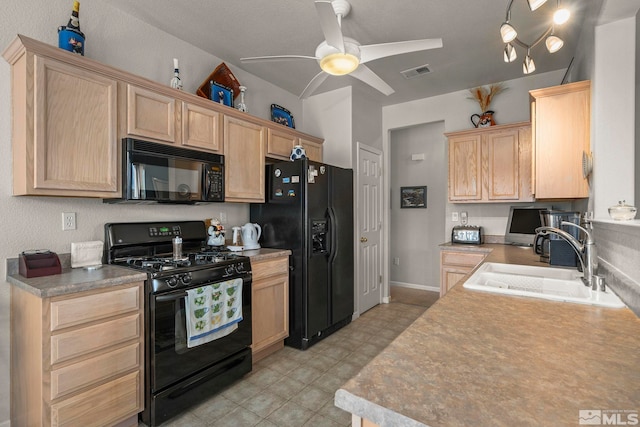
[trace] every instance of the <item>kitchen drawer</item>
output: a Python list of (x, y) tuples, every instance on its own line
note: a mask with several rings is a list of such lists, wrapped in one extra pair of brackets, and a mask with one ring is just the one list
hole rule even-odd
[(140, 364), (140, 344), (137, 342), (128, 346), (109, 352), (60, 368), (51, 370), (51, 398), (52, 400), (83, 388), (122, 374), (134, 369), (138, 369)]
[(51, 405), (51, 427), (78, 426), (88, 427), (112, 425), (121, 421), (143, 409), (141, 394), (138, 391), (141, 386), (141, 372), (137, 371), (85, 392)]
[(131, 311), (138, 311), (141, 306), (139, 290), (138, 286), (137, 286), (77, 297), (56, 300), (51, 302), (51, 321), (50, 330), (55, 331), (63, 328), (106, 318)]
[(137, 340), (140, 335), (140, 313), (135, 313), (128, 316), (82, 328), (51, 336), (51, 365), (98, 350), (103, 349), (123, 343), (130, 340)]
[(285, 274), (288, 275), (289, 271), (289, 265), (288, 256), (284, 256), (284, 257), (254, 262), (251, 263), (253, 281), (272, 276)]
[(441, 251), (441, 263), (444, 265), (458, 265), (463, 266), (474, 267), (480, 263), (488, 255), (484, 253), (474, 253), (458, 251)]

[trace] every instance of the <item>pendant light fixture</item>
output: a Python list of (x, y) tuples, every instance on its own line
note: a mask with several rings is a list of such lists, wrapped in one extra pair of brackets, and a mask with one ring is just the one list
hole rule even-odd
[[(547, 29), (536, 39), (530, 43), (526, 43), (519, 39), (517, 31), (515, 27), (511, 22), (511, 10), (514, 0), (509, 0), (506, 13), (506, 17), (500, 28), (500, 35), (505, 47), (503, 53), (504, 62), (509, 63), (515, 61), (517, 57), (517, 53), (514, 44), (526, 49), (527, 53), (523, 65), (523, 74), (529, 74), (535, 71), (535, 64), (530, 51), (544, 40), (548, 53), (554, 53), (560, 50), (563, 46), (564, 42), (558, 35), (554, 34), (554, 29), (556, 25), (561, 25), (567, 22), (570, 17), (570, 10), (560, 6), (560, 0), (556, 0), (556, 9), (553, 15), (553, 21)], [(526, 0), (530, 10), (535, 11), (547, 2), (547, 0)]]

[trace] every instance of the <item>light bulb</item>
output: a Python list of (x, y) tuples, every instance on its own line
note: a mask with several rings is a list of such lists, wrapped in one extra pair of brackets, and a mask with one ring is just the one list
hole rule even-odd
[(531, 11), (534, 11), (543, 5), (548, 0), (527, 0), (529, 7)]
[(517, 55), (516, 50), (511, 43), (507, 43), (505, 47), (503, 57), (505, 62), (509, 63), (515, 61), (516, 58), (517, 60)]
[(504, 43), (508, 43), (512, 41), (517, 37), (517, 33), (514, 27), (507, 22), (505, 22), (501, 25), (500, 30), (500, 32), (502, 40)]
[(330, 54), (324, 57), (320, 60), (320, 67), (326, 72), (332, 75), (345, 75), (350, 73), (356, 69), (359, 65), (359, 59), (354, 55), (347, 53), (333, 53), (335, 54)]
[(547, 49), (550, 53), (554, 53), (560, 50), (563, 46), (563, 40), (558, 37), (554, 35), (551, 35), (546, 38), (545, 42)]
[(570, 12), (568, 9), (564, 8), (559, 8), (554, 12), (553, 19), (554, 23), (558, 25), (561, 25), (565, 23), (569, 20), (570, 16)]
[(523, 63), (523, 73), (525, 74), (529, 74), (535, 71), (535, 64), (528, 52)]

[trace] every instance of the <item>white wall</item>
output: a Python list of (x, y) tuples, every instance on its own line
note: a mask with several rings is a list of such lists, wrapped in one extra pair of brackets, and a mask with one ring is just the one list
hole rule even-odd
[[(100, 200), (40, 197), (12, 197), (11, 138), (11, 78), (9, 65), (0, 58), (0, 219), (0, 233), (2, 240), (0, 247), (0, 288), (0, 425), (9, 420), (9, 286), (4, 279), (6, 275), (5, 259), (17, 257), (18, 253), (28, 249), (47, 248), (60, 253), (69, 253), (71, 241), (103, 240), (103, 224), (112, 221), (137, 221), (177, 219), (200, 220), (216, 216), (223, 210), (227, 213), (229, 226), (243, 224), (249, 220), (248, 204), (212, 204), (200, 206), (122, 205), (105, 205)], [(85, 56), (162, 83), (168, 83), (172, 74), (172, 57), (179, 57), (185, 90), (192, 93), (222, 60), (137, 20), (96, 0), (83, 0), (80, 16), (81, 26), (87, 37)], [(57, 46), (57, 27), (67, 23), (72, 3), (67, 0), (26, 0), (18, 2), (3, 2), (0, 18), (0, 49), (4, 49), (18, 33)], [(245, 72), (232, 69), (240, 82), (248, 86), (247, 101), (250, 113), (266, 119), (270, 117), (270, 103), (277, 103), (290, 109), (296, 118), (296, 126), (304, 131), (302, 104), (296, 96)], [(61, 232), (61, 215), (63, 211), (77, 213), (77, 230)]]
[(594, 158), (593, 185), (593, 204), (595, 217), (604, 219), (609, 218), (607, 209), (621, 200), (626, 200), (628, 204), (634, 205), (635, 155), (635, 86), (636, 75), (635, 64), (636, 16), (597, 26), (595, 32), (595, 63), (592, 93), (592, 116), (594, 133), (592, 139), (592, 145)]
[[(390, 138), (390, 189), (391, 195), (389, 257), (390, 261), (390, 284), (425, 287), (439, 291), (439, 258), (440, 250), (438, 245), (442, 243), (442, 230), (445, 226), (445, 211), (447, 196), (446, 140), (443, 134), (444, 123), (436, 122), (392, 131)], [(427, 185), (427, 209), (400, 209), (400, 186), (421, 186)], [(424, 154), (425, 160), (412, 160), (412, 154)], [(399, 266), (393, 263), (393, 258), (399, 258)]]
[(325, 141), (323, 145), (323, 161), (329, 164), (345, 168), (353, 168), (353, 147), (355, 143), (352, 137), (352, 123), (353, 100), (351, 87), (346, 87), (309, 97), (303, 101), (303, 114), (307, 125), (308, 133), (322, 137)]

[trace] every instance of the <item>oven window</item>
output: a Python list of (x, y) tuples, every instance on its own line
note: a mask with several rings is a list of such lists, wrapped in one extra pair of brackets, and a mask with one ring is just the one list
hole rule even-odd
[(243, 283), (242, 298), (243, 320), (238, 323), (238, 329), (226, 336), (199, 346), (187, 348), (187, 340), (185, 310), (185, 303), (186, 293), (182, 290), (167, 294), (157, 295), (151, 295), (150, 310), (152, 323), (149, 349), (153, 390), (157, 391), (201, 370), (245, 348), (251, 344), (251, 283), (249, 278)]

